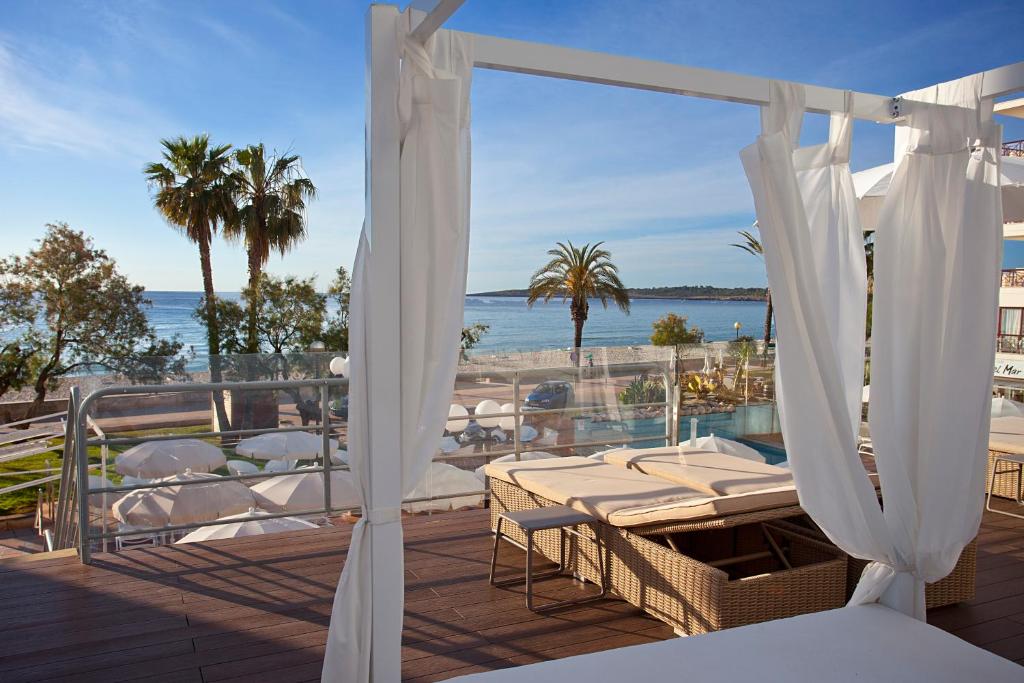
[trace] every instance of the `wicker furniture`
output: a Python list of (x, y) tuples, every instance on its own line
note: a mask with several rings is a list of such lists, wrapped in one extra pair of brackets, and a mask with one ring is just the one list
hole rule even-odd
[(1020, 455), (1006, 451), (990, 449), (986, 474), (986, 491), (990, 492), (992, 496), (1010, 499), (1016, 499), (1021, 492), (1022, 482), (1021, 472), (1017, 468), (994, 475), (997, 460), (1006, 460), (1012, 457), (1020, 457)]
[[(1024, 504), (1024, 455), (1001, 453), (994, 453), (990, 452), (990, 468), (988, 474), (986, 505), (988, 511), (1013, 517), (1024, 518), (1024, 515), (1003, 510), (999, 510), (991, 507), (991, 498), (996, 495), (1013, 499), (1019, 506)], [(1005, 479), (1010, 479), (1016, 485), (1008, 485)], [(1004, 468), (1000, 469), (1000, 463), (1005, 464)], [(996, 494), (997, 489), (1001, 492)], [(1013, 491), (1008, 496), (1009, 491)]]
[[(968, 601), (975, 596), (976, 588), (977, 537), (963, 549), (957, 564), (952, 572), (944, 578), (926, 586), (926, 608), (931, 609)], [(846, 596), (847, 600), (851, 597), (868, 561), (848, 556), (848, 566)], [(790, 520), (778, 522), (779, 526), (792, 526), (794, 530), (810, 534), (822, 541), (827, 540), (825, 536), (808, 518), (796, 521)]]
[[(495, 535), (488, 582), (496, 587), (525, 583), (527, 608), (532, 611), (539, 612), (602, 598), (607, 595), (607, 586), (604, 555), (599, 536), (593, 536), (597, 544), (596, 553), (598, 561), (598, 585), (601, 590), (598, 594), (552, 602), (539, 606), (533, 604), (533, 583), (535, 579), (561, 575), (566, 569), (565, 551), (567, 535), (580, 536), (579, 526), (591, 526), (598, 521), (591, 516), (560, 504), (546, 507), (515, 511), (506, 511), (497, 515), (495, 526)], [(495, 573), (500, 540), (508, 538), (503, 529), (504, 525), (510, 525), (526, 536), (525, 579), (517, 578), (495, 581)], [(537, 532), (555, 530), (560, 531), (558, 569), (541, 574), (534, 574), (533, 567), (534, 539)]]
[[(772, 525), (772, 521), (804, 513), (798, 505), (687, 522), (626, 529), (599, 523), (567, 540), (557, 529), (535, 533), (536, 546), (552, 561), (564, 555), (567, 567), (581, 578), (597, 583), (602, 571), (598, 537), (606, 554), (607, 587), (609, 591), (672, 626), (678, 633), (695, 634), (839, 607), (844, 603), (847, 575), (847, 556), (832, 545), (793, 530)], [(549, 507), (557, 504), (505, 481), (492, 477), (492, 529), (503, 512)], [(527, 540), (522, 532), (512, 527), (507, 534), (521, 544)], [(701, 538), (711, 538), (715, 547), (701, 547)]]

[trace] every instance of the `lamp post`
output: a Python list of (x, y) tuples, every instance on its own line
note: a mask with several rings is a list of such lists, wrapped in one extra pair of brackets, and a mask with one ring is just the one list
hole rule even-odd
[[(323, 353), (326, 349), (325, 344), (320, 340), (311, 342), (308, 348), (308, 351), (314, 354), (318, 354)], [(314, 357), (314, 366), (315, 378), (319, 379), (321, 374), (320, 369), (320, 356), (318, 355)]]
[(738, 321), (737, 320), (734, 324), (734, 328), (735, 332), (736, 340), (738, 340), (740, 331), (742, 324)]

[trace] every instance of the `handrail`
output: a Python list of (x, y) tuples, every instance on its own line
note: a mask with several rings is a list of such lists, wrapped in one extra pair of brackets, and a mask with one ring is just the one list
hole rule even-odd
[(78, 546), (79, 534), (76, 513), (78, 505), (77, 457), (76, 440), (80, 394), (78, 387), (71, 387), (65, 432), (64, 455), (62, 461), (61, 482), (58, 499), (57, 512), (54, 519), (54, 533), (53, 544), (56, 549), (66, 549)]

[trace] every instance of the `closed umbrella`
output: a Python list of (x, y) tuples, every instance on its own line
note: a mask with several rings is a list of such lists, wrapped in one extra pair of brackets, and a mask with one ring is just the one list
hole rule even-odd
[[(234, 449), (237, 454), (261, 460), (312, 460), (320, 457), (323, 449), (323, 437), (306, 432), (296, 431), (287, 432), (267, 433), (241, 440)], [(338, 440), (330, 439), (329, 449), (332, 455), (338, 451)]]
[[(312, 472), (299, 469), (295, 473), (265, 480), (255, 485), (251, 489), (259, 507), (276, 512), (308, 512), (324, 508), (324, 486), (323, 473), (318, 471)], [(331, 504), (333, 508), (356, 507), (360, 505), (360, 500), (350, 472), (337, 470), (331, 472)]]
[(226, 459), (221, 449), (207, 442), (197, 439), (182, 439), (151, 441), (137, 445), (118, 455), (115, 460), (115, 469), (120, 474), (138, 478), (149, 479), (167, 477), (190, 470), (196, 473), (212, 471), (225, 465)]
[(264, 518), (255, 508), (250, 508), (248, 512), (224, 517), (220, 520), (234, 519), (239, 520), (234, 523), (200, 527), (178, 540), (176, 544), (199, 542), (217, 539), (235, 538), (249, 536), (290, 531), (297, 531), (318, 528), (316, 524), (300, 519), (292, 517)]
[(207, 479), (209, 483), (135, 490), (125, 495), (113, 505), (112, 514), (119, 521), (135, 528), (159, 527), (210, 521), (224, 516), (243, 512), (254, 506), (254, 496), (245, 485), (238, 481), (224, 481), (217, 474), (187, 472), (160, 479), (160, 482), (172, 483)]

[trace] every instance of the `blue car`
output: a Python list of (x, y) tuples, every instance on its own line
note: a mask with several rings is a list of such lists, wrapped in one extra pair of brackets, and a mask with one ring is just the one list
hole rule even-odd
[(525, 400), (523, 406), (523, 411), (535, 410), (562, 409), (574, 406), (574, 392), (572, 384), (566, 381), (556, 381), (552, 380), (543, 382), (535, 387), (528, 395)]

